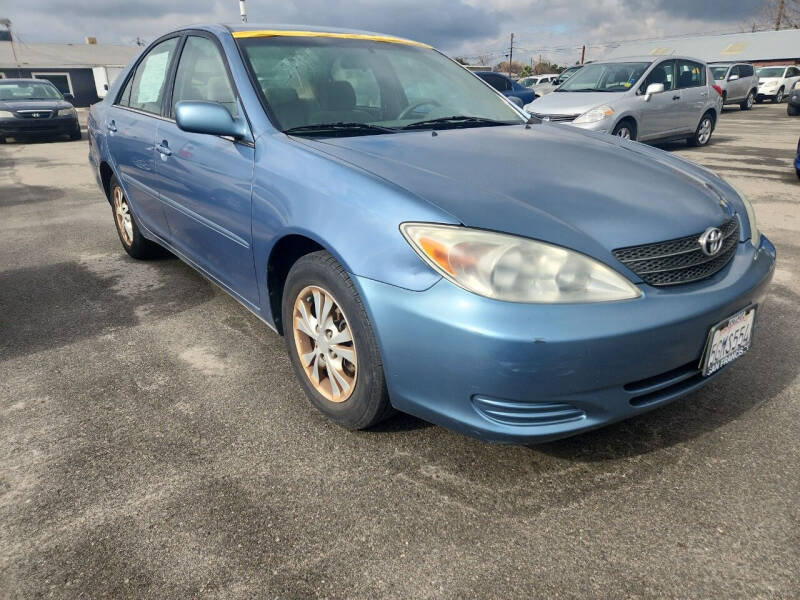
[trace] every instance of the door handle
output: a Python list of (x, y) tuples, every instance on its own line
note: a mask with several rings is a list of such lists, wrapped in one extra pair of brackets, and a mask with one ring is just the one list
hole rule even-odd
[(169, 148), (166, 139), (160, 145), (156, 146), (156, 150), (164, 157), (171, 156), (173, 152)]
[(107, 123), (107, 127), (108, 131), (112, 132), (117, 132), (117, 127), (114, 120), (111, 121)]

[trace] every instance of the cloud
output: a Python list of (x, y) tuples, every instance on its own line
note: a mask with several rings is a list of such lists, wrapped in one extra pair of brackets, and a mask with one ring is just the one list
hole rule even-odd
[[(611, 41), (708, 32), (734, 31), (746, 27), (758, 14), (762, 0), (505, 0), (281, 0), (246, 0), (250, 22), (293, 23), (362, 29), (399, 35), (430, 43), (451, 54), (498, 63), (507, 51), (510, 32), (515, 32), (516, 45), (515, 56), (523, 60), (539, 55), (563, 64), (576, 62), (583, 44), (588, 44), (588, 57), (599, 58)], [(137, 37), (150, 40), (171, 29), (198, 22), (238, 22), (238, 4), (237, 0), (140, 0), (125, 2), (102, 0), (38, 0), (34, 3), (17, 2), (1, 9), (12, 21), (21, 39), (28, 41), (61, 41), (80, 42), (87, 34), (109, 43), (132, 43)]]

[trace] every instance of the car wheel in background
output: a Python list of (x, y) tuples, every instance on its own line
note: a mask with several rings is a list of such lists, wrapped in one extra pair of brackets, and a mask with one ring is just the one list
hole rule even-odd
[(750, 110), (754, 102), (754, 94), (751, 90), (746, 98), (740, 105), (740, 110)]
[(132, 257), (138, 259), (148, 259), (157, 257), (164, 254), (163, 248), (157, 244), (143, 237), (140, 231), (127, 199), (116, 177), (112, 177), (109, 186), (112, 203), (112, 210), (118, 235), (125, 251)]
[(389, 401), (381, 359), (371, 325), (354, 285), (341, 265), (326, 251), (318, 251), (301, 257), (291, 268), (285, 282), (282, 304), (282, 319), (285, 342), (294, 371), (307, 396), (314, 406), (333, 421), (348, 429), (364, 429), (376, 424), (392, 414), (393, 410)]
[(622, 138), (636, 141), (636, 127), (630, 120), (624, 119), (617, 124), (611, 134)]
[(787, 104), (787, 114), (790, 116), (794, 116), (798, 115), (798, 108), (791, 104)]
[(783, 101), (784, 93), (784, 89), (782, 88), (780, 89), (779, 89), (775, 96), (773, 98), (773, 103), (780, 103)]
[(695, 147), (699, 147), (707, 145), (710, 141), (714, 126), (714, 121), (713, 117), (709, 112), (703, 115), (693, 136), (687, 139), (688, 144)]

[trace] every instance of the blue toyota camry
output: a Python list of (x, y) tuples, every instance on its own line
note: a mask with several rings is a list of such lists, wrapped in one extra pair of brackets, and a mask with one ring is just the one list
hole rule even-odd
[(536, 122), (478, 78), (426, 44), (379, 34), (299, 27), (211, 25), (175, 31), (155, 40), (119, 78), (104, 100), (90, 109), (90, 163), (110, 204), (122, 248), (135, 259), (146, 259), (168, 249), (221, 287), (284, 337), (293, 368), (312, 405), (346, 428), (367, 428), (399, 410), (482, 439), (516, 442), (542, 441), (570, 435), (647, 411), (701, 387), (747, 351), (774, 268), (775, 248), (758, 230), (752, 205), (716, 174), (657, 149), (610, 136)]

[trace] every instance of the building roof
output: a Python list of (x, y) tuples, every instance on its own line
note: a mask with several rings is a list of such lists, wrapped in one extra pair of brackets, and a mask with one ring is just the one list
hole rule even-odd
[(0, 42), (0, 68), (84, 68), (98, 66), (114, 66), (125, 67), (141, 51), (140, 47), (108, 44), (72, 44), (28, 43), (16, 41), (12, 42)]
[(685, 37), (678, 37), (650, 40), (624, 42), (613, 48), (603, 57), (604, 59), (635, 55), (644, 55), (655, 56), (680, 54), (697, 58), (707, 62), (756, 61), (787, 59), (800, 59), (800, 29), (785, 29), (787, 30)]

